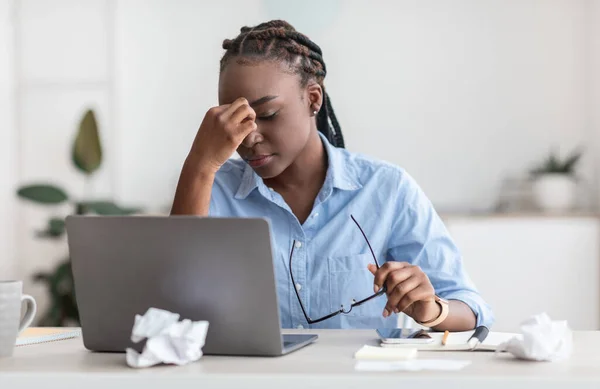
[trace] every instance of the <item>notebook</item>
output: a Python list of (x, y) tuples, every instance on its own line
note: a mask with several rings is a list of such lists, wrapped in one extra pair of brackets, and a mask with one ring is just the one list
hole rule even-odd
[(78, 327), (30, 327), (23, 331), (18, 337), (16, 342), (16, 346), (20, 346), (34, 344), (49, 342), (74, 338), (81, 336), (81, 329)]
[(512, 338), (522, 336), (516, 333), (500, 332), (489, 332), (482, 343), (475, 344), (469, 343), (469, 340), (475, 332), (475, 330), (460, 332), (450, 332), (445, 345), (442, 345), (443, 332), (432, 332), (428, 334), (433, 338), (433, 342), (428, 344), (401, 344), (381, 343), (381, 347), (390, 348), (417, 348), (418, 350), (437, 351), (469, 351), (476, 350), (495, 351), (499, 345)]

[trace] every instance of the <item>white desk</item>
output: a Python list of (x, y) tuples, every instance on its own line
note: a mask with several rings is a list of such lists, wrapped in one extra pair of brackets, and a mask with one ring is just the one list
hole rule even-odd
[(84, 349), (81, 338), (45, 344), (18, 347), (12, 358), (0, 359), (0, 388), (68, 388), (89, 389), (102, 388), (119, 389), (169, 387), (173, 389), (240, 388), (331, 388), (335, 387), (352, 388), (452, 389), (517, 388), (600, 388), (600, 332), (576, 332), (574, 339), (574, 353), (568, 361), (549, 363), (517, 361), (508, 355), (496, 355), (490, 352), (420, 352), (418, 358), (470, 359), (473, 363), (459, 372), (431, 372), (358, 373), (354, 369), (353, 353), (365, 344), (376, 344), (374, 331), (350, 331), (331, 330), (317, 332), (320, 338), (316, 343), (283, 357), (274, 358), (205, 356), (198, 362), (183, 367), (161, 366), (138, 370), (127, 367), (124, 354), (108, 354), (92, 353)]

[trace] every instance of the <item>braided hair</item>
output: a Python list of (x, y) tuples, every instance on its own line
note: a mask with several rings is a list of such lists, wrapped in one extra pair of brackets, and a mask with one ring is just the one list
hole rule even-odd
[(317, 129), (326, 136), (330, 143), (337, 147), (345, 147), (340, 125), (336, 117), (329, 97), (324, 88), (323, 81), (326, 75), (326, 68), (320, 47), (303, 34), (299, 33), (287, 22), (280, 20), (274, 20), (252, 27), (242, 27), (239, 35), (233, 40), (225, 39), (222, 46), (226, 51), (220, 62), (220, 71), (224, 69), (230, 59), (238, 56), (250, 60), (270, 59), (285, 62), (293, 72), (301, 76), (301, 86), (306, 86), (310, 80), (315, 80), (321, 87), (323, 91), (323, 105), (317, 115)]

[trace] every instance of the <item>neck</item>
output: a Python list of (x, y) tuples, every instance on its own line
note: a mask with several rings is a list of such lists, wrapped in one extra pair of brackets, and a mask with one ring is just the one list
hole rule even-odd
[(276, 177), (266, 180), (265, 184), (276, 189), (285, 191), (315, 186), (317, 183), (319, 188), (323, 185), (326, 175), (328, 162), (326, 151), (316, 128), (311, 133), (308, 143), (296, 160), (284, 171)]

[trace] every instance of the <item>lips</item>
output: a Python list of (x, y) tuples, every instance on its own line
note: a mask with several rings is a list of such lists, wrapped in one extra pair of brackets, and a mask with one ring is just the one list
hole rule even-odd
[(255, 156), (251, 158), (246, 159), (247, 162), (251, 167), (256, 168), (264, 166), (269, 163), (272, 159), (274, 155), (261, 155), (259, 156)]

